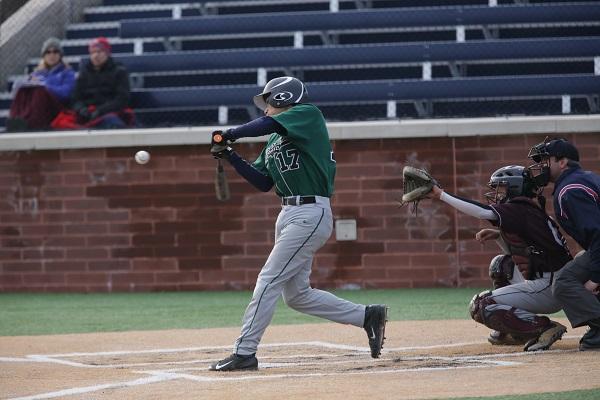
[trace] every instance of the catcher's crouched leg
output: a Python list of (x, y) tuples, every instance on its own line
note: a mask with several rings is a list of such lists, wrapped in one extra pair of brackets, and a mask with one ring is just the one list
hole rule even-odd
[(509, 306), (496, 303), (491, 291), (488, 290), (475, 295), (471, 301), (469, 307), (471, 317), (476, 321), (494, 330), (488, 339), (491, 344), (498, 345), (519, 345), (528, 343), (538, 338), (552, 323), (547, 317), (542, 317), (536, 316), (532, 319), (523, 319), (519, 318), (517, 309)]

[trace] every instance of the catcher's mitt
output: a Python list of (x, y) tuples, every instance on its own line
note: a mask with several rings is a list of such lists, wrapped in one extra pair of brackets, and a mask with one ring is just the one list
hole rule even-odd
[(419, 201), (425, 199), (432, 190), (434, 186), (439, 186), (438, 182), (424, 169), (420, 169), (410, 166), (405, 166), (403, 169), (403, 192), (400, 205), (403, 206), (409, 203), (414, 203), (413, 210), (416, 213)]

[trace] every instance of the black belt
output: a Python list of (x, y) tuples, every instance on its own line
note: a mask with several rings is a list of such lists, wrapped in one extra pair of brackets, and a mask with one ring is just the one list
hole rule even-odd
[(282, 200), (282, 205), (287, 206), (285, 205), (293, 206), (316, 203), (316, 197), (314, 196), (294, 196), (290, 197), (283, 197)]

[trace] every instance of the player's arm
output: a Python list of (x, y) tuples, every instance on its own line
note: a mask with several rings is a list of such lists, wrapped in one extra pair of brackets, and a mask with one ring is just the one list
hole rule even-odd
[(575, 188), (566, 191), (559, 199), (560, 212), (564, 214), (571, 220), (571, 224), (577, 228), (578, 233), (577, 242), (589, 253), (591, 261), (591, 274), (590, 279), (593, 283), (600, 284), (600, 212), (595, 199), (586, 191), (580, 188)]
[(225, 140), (232, 141), (245, 137), (256, 137), (268, 135), (276, 133), (283, 135), (287, 132), (285, 128), (274, 119), (268, 116), (263, 116), (238, 127), (227, 129), (222, 135)]
[(237, 172), (241, 176), (260, 191), (265, 192), (270, 191), (274, 184), (273, 180), (269, 176), (265, 175), (244, 159), (238, 155), (235, 151), (231, 151), (228, 155), (227, 159)]
[(461, 198), (457, 196), (447, 193), (437, 186), (434, 186), (432, 193), (432, 197), (436, 198), (442, 201), (463, 213), (477, 218), (492, 221), (497, 221), (498, 219), (496, 214), (490, 206), (468, 199)]

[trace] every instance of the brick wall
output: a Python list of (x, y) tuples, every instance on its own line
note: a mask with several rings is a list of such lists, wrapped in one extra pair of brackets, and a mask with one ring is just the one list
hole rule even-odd
[[(226, 166), (233, 198), (225, 204), (215, 200), (213, 185), (215, 162), (207, 153), (206, 146), (163, 146), (150, 148), (152, 159), (146, 166), (136, 165), (132, 156), (138, 148), (121, 148), (0, 152), (0, 291), (129, 291), (250, 289), (273, 244), (274, 221), (280, 207), (274, 193), (259, 193)], [(489, 259), (498, 252), (493, 244), (480, 245), (472, 239), (476, 231), (488, 224), (457, 213), (442, 203), (427, 201), (420, 204), (417, 217), (395, 204), (401, 185), (401, 170), (406, 163), (429, 169), (447, 191), (481, 200), (491, 171), (508, 164), (526, 164), (527, 149), (544, 138), (539, 135), (511, 135), (453, 138), (433, 138), (342, 140), (334, 142), (338, 167), (333, 208), (335, 218), (357, 219), (358, 241), (336, 243), (335, 234), (318, 254), (313, 267), (312, 282), (315, 287), (344, 287), (351, 284), (366, 288), (432, 287), (439, 286), (488, 286), (487, 273)], [(584, 167), (598, 172), (600, 168), (600, 140), (597, 134), (565, 135), (580, 148)], [(235, 146), (247, 159), (255, 159), (263, 144), (247, 144)]]

